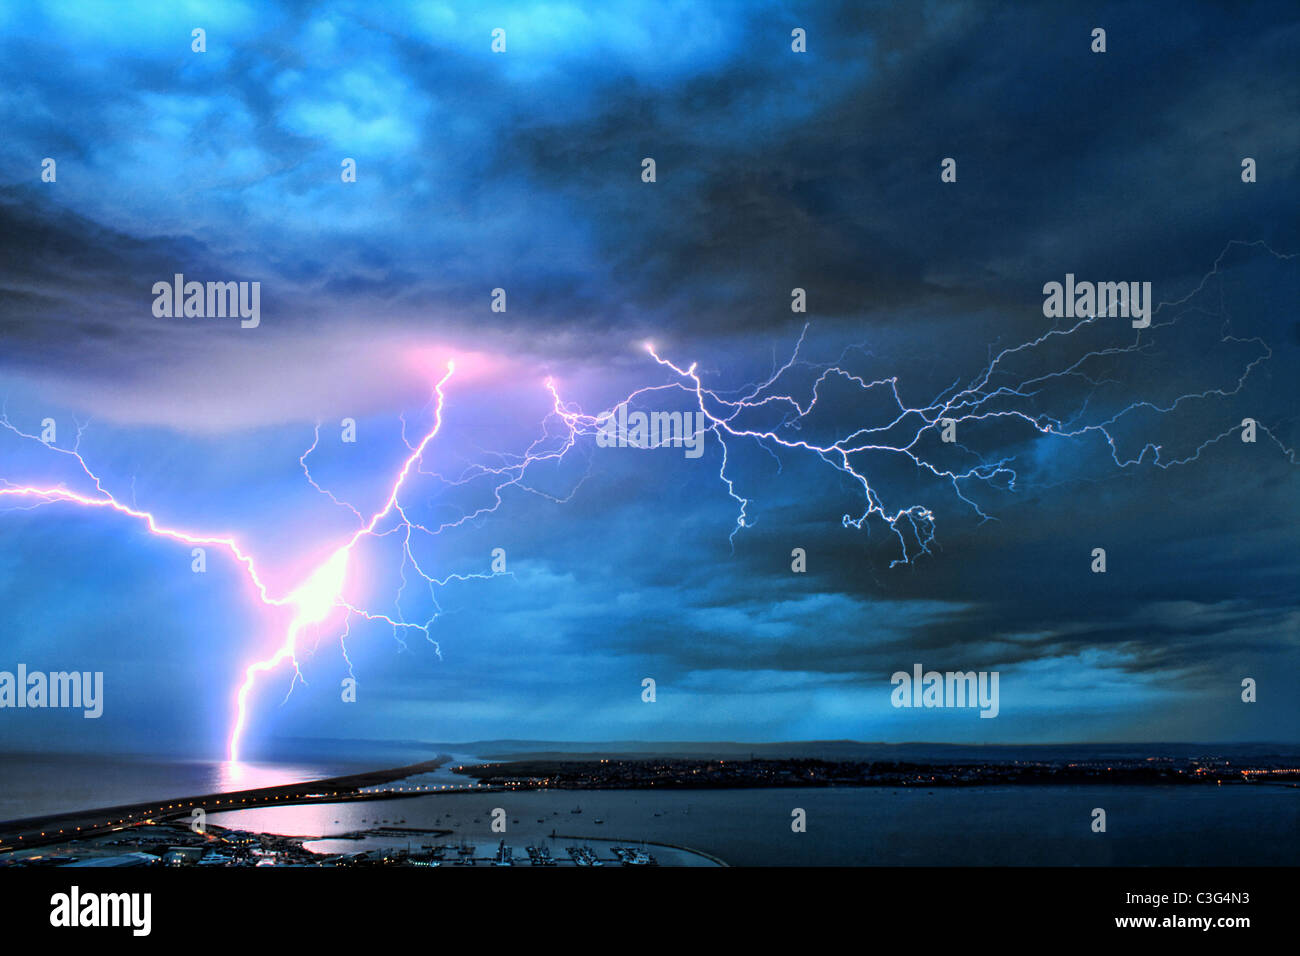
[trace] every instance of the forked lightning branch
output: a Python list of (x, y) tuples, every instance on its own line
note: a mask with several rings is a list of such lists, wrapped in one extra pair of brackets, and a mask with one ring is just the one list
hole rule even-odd
[[(995, 419), (1017, 423), (1038, 440), (1086, 442), (1093, 439), (1119, 469), (1140, 465), (1151, 451), (1151, 463), (1163, 467), (1194, 461), (1206, 447), (1244, 429), (1244, 423), (1212, 431), (1189, 455), (1165, 459), (1158, 442), (1148, 441), (1135, 457), (1122, 457), (1114, 429), (1129, 413), (1139, 409), (1165, 414), (1183, 405), (1236, 393), (1272, 351), (1258, 338), (1258, 354), (1238, 372), (1234, 387), (1195, 387), (1163, 404), (1136, 395), (1120, 412), (1089, 421), (1085, 394), (1068, 417), (1054, 417), (1038, 410), (1033, 397), (1049, 380), (1084, 378), (1090, 361), (1118, 354), (1143, 355), (1145, 335), (1177, 325), (1181, 316), (1154, 321), (1163, 308), (1174, 309), (1198, 293), (1214, 270), (1185, 299), (1152, 307), (1149, 288), (1136, 287), (1122, 295), (1106, 289), (1114, 314), (1138, 316), (1125, 346), (1083, 347), (1068, 356), (1058, 347), (1112, 317), (1104, 313), (1078, 317), (1033, 339), (997, 352), (966, 386), (948, 389), (922, 405), (907, 404), (897, 375), (867, 378), (840, 364), (815, 365), (812, 385), (790, 386), (791, 369), (811, 367), (801, 357), (807, 326), (785, 362), (766, 379), (725, 393), (705, 385), (696, 364), (683, 366), (661, 356), (652, 344), (644, 347), (667, 380), (636, 389), (597, 415), (562, 399), (554, 380), (544, 382), (553, 402), (541, 425), (544, 436), (507, 465), (478, 467), (460, 482), (486, 477), (494, 484), (493, 505), (436, 526), (423, 525), (403, 498), (422, 477), (422, 464), (436, 457), (447, 389), (455, 374), (454, 360), (435, 384), (432, 422), (392, 477), (388, 492), (368, 514), (353, 508), (359, 522), (353, 532), (317, 558), (314, 569), (287, 593), (273, 593), (251, 548), (231, 536), (193, 529), (161, 508), (143, 509), (118, 497), (78, 451), (46, 443), (51, 452), (73, 457), (84, 477), (84, 489), (0, 475), (0, 498), (22, 506), (60, 504), (95, 510), (141, 524), (154, 535), (180, 544), (220, 549), (243, 571), (254, 601), (292, 614), (273, 652), (247, 664), (232, 696), (228, 751), (231, 761), (239, 760), (253, 694), (262, 675), (289, 668), (292, 688), (299, 677), (298, 645), (309, 628), (331, 629), (342, 642), (358, 619), (429, 636), (433, 618), (418, 622), (368, 608), (347, 595), (347, 586), (364, 556), (357, 547), (365, 539), (400, 548), (403, 585), (409, 567), (434, 591), (450, 582), (495, 577), (500, 571), (452, 573), (440, 579), (417, 560), (410, 543), (414, 536), (435, 537), (447, 528), (500, 509), (506, 488), (532, 492), (525, 475), (538, 464), (563, 460), (580, 440), (598, 447), (682, 448), (686, 467), (699, 468), (708, 442), (715, 448), (718, 487), (735, 508), (730, 537), (754, 523), (750, 501), (732, 473), (732, 452), (737, 442), (751, 442), (774, 454), (810, 455), (850, 479), (860, 491), (862, 510), (839, 517), (844, 528), (861, 529), (869, 521), (880, 521), (897, 538), (897, 555), (889, 565), (906, 564), (929, 552), (936, 533), (933, 504), (912, 499), (905, 488), (879, 486), (861, 463), (866, 452), (909, 461), (919, 473), (947, 483), (956, 497), (978, 517), (988, 517), (971, 494), (974, 487), (1018, 480), (1013, 456), (977, 457), (964, 469), (937, 462), (924, 450), (923, 437), (970, 422)], [(829, 441), (815, 442), (799, 429), (830, 381), (855, 388), (860, 395), (887, 396), (890, 412)], [(1049, 342), (1052, 366), (1031, 372), (1011, 372), (1009, 362), (1031, 356)], [(650, 406), (660, 393), (685, 397), (692, 409), (668, 413)], [(5, 415), (0, 421), (12, 440), (41, 442), (41, 436), (19, 428)], [(186, 291), (177, 276), (177, 285), (159, 295), (183, 308)], [(225, 290), (228, 305), (254, 315), (257, 307), (237, 305), (237, 290)], [(299, 460), (312, 486), (325, 493), (307, 470), (305, 453)], [(1264, 423), (1257, 426), (1282, 447)], [(1282, 448), (1293, 463), (1294, 451)]]

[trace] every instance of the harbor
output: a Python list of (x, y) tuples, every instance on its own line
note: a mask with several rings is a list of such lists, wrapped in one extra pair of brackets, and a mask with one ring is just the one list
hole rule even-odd
[(358, 868), (389, 867), (595, 867), (714, 866), (725, 865), (715, 857), (673, 845), (624, 840), (557, 835), (532, 840), (448, 839), (451, 831), (385, 826), (323, 838), (287, 836), (214, 826), (198, 833), (180, 822), (142, 823), (121, 834), (101, 834), (2, 855), (0, 868), (93, 867), (126, 868), (151, 867), (335, 867)]

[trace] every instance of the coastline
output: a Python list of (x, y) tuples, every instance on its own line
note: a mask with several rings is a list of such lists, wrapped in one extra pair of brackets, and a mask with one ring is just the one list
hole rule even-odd
[[(191, 815), (196, 808), (206, 813), (269, 806), (385, 799), (424, 795), (438, 788), (374, 792), (364, 789), (383, 785), (424, 773), (432, 773), (451, 760), (446, 754), (433, 759), (409, 765), (277, 786), (228, 791), (119, 805), (0, 821), (0, 853), (107, 833), (152, 821)], [(465, 790), (484, 789), (475, 785), (466, 785)]]

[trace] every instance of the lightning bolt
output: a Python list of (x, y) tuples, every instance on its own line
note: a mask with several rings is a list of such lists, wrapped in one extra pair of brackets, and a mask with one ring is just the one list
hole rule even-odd
[[(293, 608), (293, 613), (282, 642), (270, 656), (247, 665), (235, 698), (235, 716), (228, 742), (229, 760), (239, 761), (240, 744), (247, 721), (247, 702), (258, 675), (289, 661), (295, 666), (295, 679), (301, 678), (296, 653), (298, 639), (305, 629), (324, 622), (339, 608), (347, 610), (341, 642), (346, 635), (353, 613), (371, 620), (383, 620), (397, 629), (414, 628), (427, 632), (428, 625), (414, 625), (390, 616), (366, 611), (343, 599), (342, 594), (354, 548), (364, 537), (391, 533), (378, 531), (385, 519), (401, 509), (397, 499), (413, 469), (443, 425), (444, 387), (455, 371), (454, 361), (448, 363), (446, 375), (434, 385), (437, 398), (433, 425), (403, 463), (382, 506), (299, 585), (283, 597), (271, 594), (253, 557), (233, 537), (180, 530), (162, 523), (154, 514), (120, 502), (106, 488), (78, 451), (81, 429), (79, 425), (77, 446), (70, 450), (49, 446), (52, 450), (73, 457), (93, 483), (98, 496), (84, 495), (61, 486), (7, 485), (0, 488), (0, 498), (33, 499), (36, 504), (63, 502), (90, 508), (104, 508), (144, 522), (153, 535), (189, 544), (217, 546), (229, 552), (245, 570), (260, 600), (268, 606)], [(22, 438), (40, 441), (39, 437), (21, 431), (9, 422), (7, 413), (0, 417), (0, 425)], [(458, 580), (491, 575), (455, 575)], [(440, 582), (426, 575), (431, 584), (445, 584), (450, 578)], [(308, 450), (300, 459), (305, 471)], [(413, 562), (408, 542), (406, 556)], [(320, 490), (308, 471), (308, 480)]]
[[(29, 507), (60, 503), (110, 511), (141, 522), (158, 538), (222, 548), (242, 567), (258, 601), (293, 612), (280, 643), (270, 655), (247, 665), (235, 693), (233, 721), (228, 740), (229, 760), (237, 761), (257, 678), (289, 662), (295, 670), (289, 693), (302, 677), (297, 656), (299, 637), (340, 617), (338, 641), (352, 673), (346, 645), (354, 618), (389, 625), (400, 644), (403, 632), (418, 631), (441, 653), (429, 630), (440, 612), (435, 590), (453, 581), (496, 577), (497, 573), (452, 574), (438, 580), (422, 566), (411, 546), (413, 535), (434, 536), (498, 510), (509, 487), (561, 502), (572, 499), (588, 475), (584, 474), (564, 498), (541, 490), (526, 480), (533, 465), (562, 461), (580, 440), (600, 435), (614, 424), (618, 409), (666, 392), (683, 394), (691, 404), (719, 450), (718, 481), (737, 509), (729, 540), (753, 524), (750, 498), (741, 492), (730, 470), (736, 444), (748, 441), (781, 462), (780, 453), (814, 455), (861, 489), (862, 511), (841, 516), (841, 526), (861, 531), (873, 518), (883, 522), (898, 539), (899, 553), (890, 568), (929, 553), (936, 534), (935, 511), (919, 501), (892, 505), (858, 460), (874, 454), (908, 460), (916, 469), (944, 483), (981, 520), (992, 520), (972, 496), (971, 488), (1003, 482), (1011, 490), (1019, 479), (1014, 453), (989, 460), (960, 445), (974, 460), (963, 468), (938, 462), (925, 452), (923, 441), (946, 423), (1007, 421), (1044, 440), (1079, 442), (1096, 435), (1107, 444), (1112, 462), (1122, 471), (1149, 461), (1162, 469), (1194, 462), (1206, 448), (1238, 432), (1237, 424), (1206, 439), (1185, 457), (1166, 457), (1161, 443), (1145, 442), (1135, 456), (1123, 457), (1116, 432), (1123, 421), (1142, 411), (1164, 416), (1185, 405), (1239, 394), (1254, 371), (1274, 354), (1262, 338), (1237, 338), (1224, 328), (1219, 341), (1258, 349), (1231, 385), (1189, 391), (1168, 400), (1136, 399), (1089, 422), (1086, 415), (1099, 389), (1116, 381), (1098, 378), (1093, 366), (1122, 355), (1142, 356), (1158, 330), (1171, 328), (1192, 310), (1157, 323), (1154, 316), (1183, 306), (1204, 289), (1234, 245), (1261, 247), (1279, 260), (1291, 259), (1262, 243), (1229, 242), (1201, 283), (1180, 300), (1159, 303), (1152, 311), (1152, 323), (1123, 346), (1087, 347), (1076, 358), (1035, 374), (1011, 372), (1011, 364), (1096, 330), (1101, 318), (1092, 315), (990, 355), (987, 365), (965, 384), (955, 383), (921, 405), (905, 403), (897, 374), (869, 379), (845, 366), (849, 354), (871, 355), (862, 345), (848, 347), (834, 363), (818, 365), (800, 359), (809, 327), (805, 325), (786, 360), (765, 379), (726, 392), (706, 385), (697, 362), (684, 366), (664, 357), (651, 342), (643, 346), (654, 365), (668, 373), (668, 381), (635, 389), (603, 411), (591, 415), (562, 397), (553, 378), (543, 383), (552, 399), (539, 436), (520, 455), (497, 454), (497, 464), (472, 463), (454, 478), (426, 469), (426, 453), (443, 426), (446, 386), (456, 370), (453, 361), (433, 387), (433, 424), (417, 443), (410, 442), (404, 415), (401, 436), (408, 452), (383, 501), (369, 517), (316, 482), (306, 462), (319, 443), (319, 428), (298, 463), (311, 486), (357, 518), (357, 528), (293, 589), (279, 596), (269, 589), (252, 555), (231, 536), (173, 528), (152, 513), (115, 498), (80, 454), (81, 422), (73, 449), (45, 447), (74, 459), (95, 488), (95, 494), (81, 494), (62, 486), (0, 484), (0, 500), (27, 501)], [(392, 614), (365, 608), (343, 596), (359, 542), (392, 536), (401, 542), (400, 578)], [(433, 526), (413, 519), (401, 503), (402, 493), (417, 474), (455, 487), (485, 479), (492, 485), (491, 502)], [(887, 395), (889, 412), (875, 423), (856, 427), (831, 441), (804, 437), (829, 382), (850, 386), (863, 396)], [(1035, 408), (1045, 388), (1063, 381), (1083, 383), (1087, 393), (1065, 418)], [(423, 623), (407, 622), (401, 608), (408, 567), (427, 584), (434, 611)], [(1264, 423), (1257, 423), (1293, 465), (1297, 456)], [(797, 371), (814, 377), (798, 393), (783, 382)], [(0, 426), (21, 438), (41, 442), (39, 437), (20, 431), (0, 410)], [(775, 415), (775, 424), (757, 420)]]

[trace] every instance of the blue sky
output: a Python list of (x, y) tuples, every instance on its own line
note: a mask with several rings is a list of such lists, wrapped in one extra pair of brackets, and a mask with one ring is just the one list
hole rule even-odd
[[(993, 419), (964, 431), (961, 452), (925, 445), (930, 460), (1013, 461), (1014, 484), (1006, 476), (962, 485), (968, 499), (895, 454), (861, 456), (856, 466), (888, 509), (924, 505), (934, 511), (935, 538), (927, 555), (878, 519), (846, 528), (864, 508), (861, 486), (817, 455), (735, 439), (726, 474), (747, 501), (748, 528), (721, 477), (722, 446), (687, 460), (678, 450), (598, 449), (588, 437), (560, 463), (533, 466), (495, 507), (419, 546), (436, 576), (486, 573), (493, 548), (505, 548), (511, 575), (435, 589), (441, 611), (428, 636), (353, 625), (346, 646), (359, 683), (356, 704), (340, 700), (347, 671), (336, 628), (312, 636), (300, 662), (306, 687), (281, 668), (257, 685), (250, 753), (271, 752), (278, 737), (955, 741), (1298, 740), (1295, 389), (1299, 344), (1295, 52), (1300, 20), (1286, 5), (1028, 5), (1012, 13), (977, 4), (10, 4), (0, 11), (0, 387), (8, 420), (28, 434), (58, 422), (58, 448), (77, 448), (117, 498), (185, 527), (232, 533), (288, 591), (353, 528), (353, 515), (313, 489), (298, 465), (319, 421), (321, 440), (309, 464), (321, 484), (368, 513), (379, 508), (415, 434), (430, 426), (432, 385), (454, 356), (442, 430), (422, 466), (442, 477), (507, 460), (546, 433), (550, 376), (565, 400), (599, 412), (636, 389), (673, 381), (644, 342), (724, 392), (770, 376), (796, 346), (802, 361), (781, 381), (809, 397), (821, 368), (896, 378), (905, 403), (922, 405), (955, 383), (970, 383), (997, 352), (1043, 334), (1042, 285), (1071, 273), (1093, 280), (1148, 280), (1174, 322), (1140, 339), (1141, 348), (1091, 361), (1008, 404), (1077, 425), (1113, 419), (1114, 446), (1090, 432), (1076, 442)], [(0, 744), (10, 748), (221, 751), (240, 670), (278, 641), (283, 622), (251, 600), (238, 567), (212, 554), (206, 575), (191, 574), (188, 549), (144, 534), (137, 522), (66, 504), (0, 511), (0, 668), (104, 670), (108, 700), (96, 722), (75, 714), (4, 712)], [(888, 675), (916, 663), (1001, 672), (1001, 713), (894, 710)], [(156, 318), (152, 284), (180, 272), (195, 280), (260, 281), (263, 321)], [(72, 459), (12, 433), (0, 432), (0, 479), (88, 490)], [(811, 441), (881, 423), (881, 392), (863, 393), (841, 377), (796, 431)], [(418, 476), (402, 499), (422, 520), (444, 522), (496, 503), (492, 484)], [(1009, 376), (1062, 371), (1087, 351), (1130, 348), (1135, 336), (1122, 321), (1016, 356)], [(389, 554), (368, 555), (356, 574), (367, 600), (392, 611), (403, 572)], [(1251, 415), (1269, 429), (1254, 446), (1232, 435), (1197, 451)], [(431, 614), (428, 592), (403, 589), (401, 613)], [(1261, 681), (1258, 704), (1241, 704), (1240, 678)], [(1164, 462), (1116, 466), (1160, 444)], [(939, 182), (939, 160), (958, 159), (958, 182)], [(1093, 26), (1108, 29), (1108, 52), (1088, 51)], [(806, 574), (790, 572), (790, 550), (809, 553)], [(1107, 549), (1109, 569), (1088, 570), (1092, 548)], [(790, 51), (790, 30), (807, 31), (808, 53)], [(57, 159), (57, 182), (40, 181), (41, 159)], [(804, 288), (808, 312), (793, 314), (790, 290)], [(352, 417), (358, 442), (341, 442), (339, 421)], [(356, 183), (340, 181), (343, 158), (356, 159)], [(655, 157), (657, 181), (640, 180), (643, 157)], [(658, 682), (653, 705), (641, 702), (641, 679)], [(1240, 163), (1255, 158), (1258, 182), (1244, 184)], [(494, 313), (490, 290), (504, 288), (508, 311)], [(191, 51), (191, 29), (206, 30), (204, 53)], [(506, 31), (503, 54), (491, 50), (493, 29)]]

